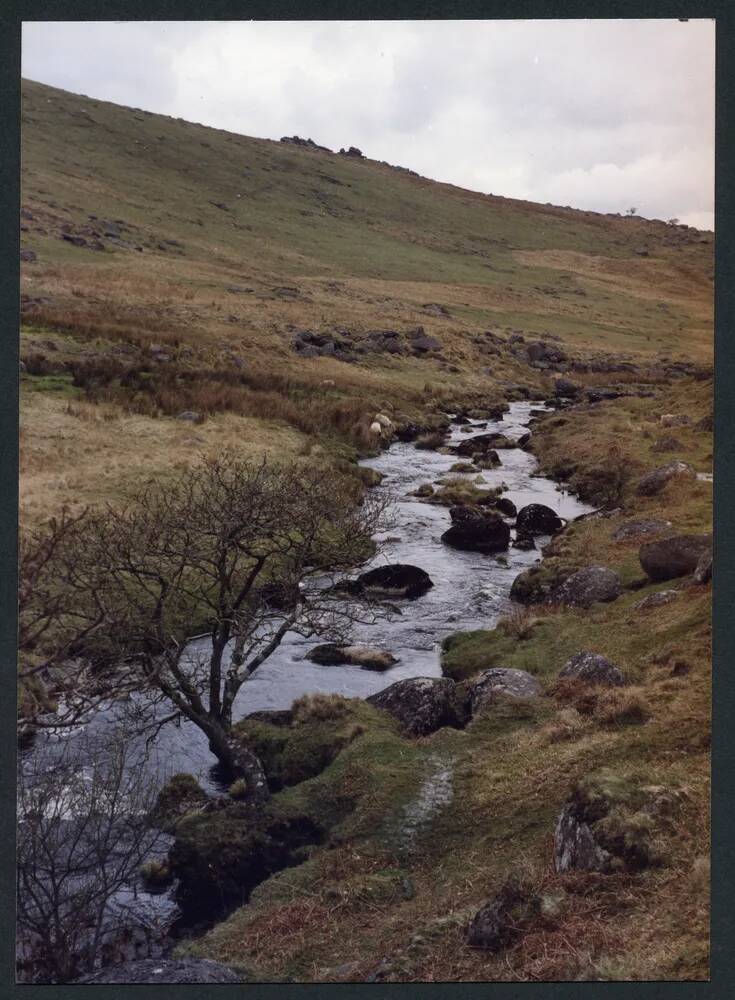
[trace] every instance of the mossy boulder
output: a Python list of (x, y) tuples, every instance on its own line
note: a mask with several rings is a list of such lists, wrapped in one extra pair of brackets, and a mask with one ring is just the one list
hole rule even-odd
[(511, 599), (525, 605), (545, 603), (549, 601), (553, 592), (569, 577), (576, 571), (577, 567), (563, 567), (547, 562), (540, 565), (533, 566), (519, 574), (514, 580), (511, 586), (510, 595)]
[(661, 834), (667, 818), (677, 809), (682, 795), (678, 790), (650, 784), (640, 775), (617, 774), (609, 770), (602, 770), (576, 783), (558, 818), (555, 832), (554, 851), (555, 869), (560, 873), (576, 870), (591, 870), (605, 872), (636, 871), (661, 864), (665, 861), (661, 846)]
[(367, 699), (370, 704), (392, 715), (399, 723), (403, 732), (411, 736), (424, 736), (444, 726), (463, 727), (469, 716), (466, 695), (449, 678), (416, 677), (400, 680)]

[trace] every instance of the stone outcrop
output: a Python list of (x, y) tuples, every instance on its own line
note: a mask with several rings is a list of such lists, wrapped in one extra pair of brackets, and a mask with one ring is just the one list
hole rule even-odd
[(390, 714), (396, 718), (405, 734), (411, 736), (424, 736), (444, 726), (462, 727), (468, 719), (468, 709), (466, 701), (453, 681), (447, 678), (416, 677), (399, 681), (366, 699), (373, 706)]
[(550, 602), (573, 606), (588, 607), (597, 602), (606, 602), (614, 600), (622, 593), (622, 584), (618, 575), (608, 567), (600, 566), (590, 566), (579, 570), (571, 575), (558, 586), (554, 588), (550, 595)]
[(601, 655), (590, 651), (584, 651), (576, 654), (569, 659), (559, 673), (559, 678), (574, 678), (588, 683), (611, 687), (619, 687), (625, 684), (624, 676), (618, 667)]
[(707, 534), (700, 535), (680, 535), (644, 543), (639, 549), (639, 560), (646, 575), (654, 582), (664, 581), (694, 573), (701, 558), (711, 550), (712, 536)]
[(469, 687), (471, 710), (473, 716), (489, 707), (500, 697), (506, 697), (520, 699), (532, 698), (540, 695), (542, 691), (539, 681), (529, 673), (520, 669), (495, 667), (485, 670)]

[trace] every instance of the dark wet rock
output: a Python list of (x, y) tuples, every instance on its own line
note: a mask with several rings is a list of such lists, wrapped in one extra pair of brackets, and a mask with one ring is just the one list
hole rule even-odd
[(408, 564), (397, 563), (378, 567), (361, 574), (354, 583), (357, 584), (357, 592), (376, 597), (397, 598), (407, 598), (411, 599), (420, 597), (433, 587), (433, 582), (427, 573), (421, 568)]
[(640, 480), (636, 492), (640, 496), (652, 496), (660, 493), (667, 484), (673, 479), (696, 479), (696, 473), (693, 467), (688, 463), (677, 460), (650, 472)]
[(442, 543), (464, 551), (476, 551), (486, 553), (504, 551), (508, 548), (510, 539), (510, 529), (498, 514), (491, 512), (480, 512), (467, 507), (454, 507), (449, 510), (453, 525), (441, 536)]
[(470, 423), (469, 418), (461, 414), (458, 414), (451, 418), (451, 423), (458, 425), (469, 425)]
[(614, 531), (612, 538), (616, 541), (625, 541), (638, 538), (644, 536), (658, 534), (670, 528), (671, 522), (662, 520), (650, 519), (632, 521), (622, 525)]
[(530, 551), (536, 548), (535, 542), (533, 536), (521, 534), (516, 536), (516, 537), (512, 543), (512, 547), (522, 551)]
[(205, 959), (189, 958), (176, 959), (160, 958), (158, 959), (144, 959), (107, 967), (76, 980), (75, 983), (94, 984), (195, 984), (218, 983), (242, 983), (247, 981), (246, 977), (217, 962)]
[(657, 439), (651, 447), (652, 453), (661, 453), (673, 451), (681, 451), (685, 449), (683, 443), (676, 438), (670, 436)]
[(530, 443), (531, 437), (530, 432), (526, 432), (519, 437), (517, 441), (517, 446), (520, 448), (524, 448)]
[(496, 896), (482, 907), (471, 920), (466, 931), (466, 941), (469, 946), (492, 952), (498, 952), (509, 946), (522, 934), (524, 925), (538, 913), (540, 908), (540, 898), (526, 892), (514, 885), (506, 884)]
[(310, 650), (306, 658), (319, 665), (356, 665), (368, 670), (385, 671), (399, 661), (390, 652), (360, 645), (341, 645), (330, 643), (325, 643), (317, 646)]
[(574, 398), (581, 392), (579, 385), (568, 379), (564, 378), (558, 378), (554, 380), (554, 392), (556, 397), (569, 398)]
[(542, 691), (541, 685), (535, 677), (525, 671), (513, 668), (502, 668), (498, 667), (486, 670), (472, 683), (469, 689), (471, 704), (472, 716), (493, 704), (499, 696), (520, 699), (530, 698), (539, 696)]
[(712, 577), (713, 554), (711, 546), (703, 552), (698, 561), (694, 573), (694, 578), (697, 583), (704, 584), (710, 581)]
[(517, 513), (517, 509), (514, 503), (507, 497), (501, 497), (497, 499), (495, 506), (503, 515), (510, 517), (516, 517)]
[(421, 498), (431, 497), (434, 493), (434, 487), (428, 483), (423, 483), (409, 495)]
[(559, 678), (574, 678), (588, 683), (611, 687), (623, 686), (625, 682), (624, 676), (618, 667), (601, 655), (590, 651), (584, 651), (576, 654), (570, 658), (562, 668), (559, 674)]
[(485, 434), (476, 435), (468, 440), (460, 442), (456, 447), (456, 453), (461, 456), (470, 456), (478, 454), (483, 455), (491, 452), (498, 448), (507, 448), (514, 447), (515, 443), (501, 433), (489, 433)]
[(701, 557), (711, 549), (712, 536), (708, 534), (701, 535), (681, 535), (653, 541), (643, 544), (639, 551), (639, 560), (646, 575), (655, 582), (668, 580), (694, 573)]
[(652, 593), (634, 604), (633, 609), (637, 611), (647, 611), (670, 603), (678, 598), (679, 592), (675, 590), (664, 590)]
[(608, 602), (616, 599), (622, 592), (622, 583), (617, 573), (607, 567), (594, 565), (576, 571), (553, 590), (550, 596), (550, 602), (573, 606), (588, 607), (597, 602)]
[(444, 726), (462, 727), (468, 719), (468, 708), (467, 701), (453, 681), (447, 678), (414, 677), (399, 681), (366, 699), (373, 706), (390, 714), (398, 721), (404, 733), (413, 736), (424, 736)]
[(524, 535), (552, 534), (558, 531), (563, 527), (563, 523), (557, 514), (550, 508), (541, 504), (530, 504), (520, 509), (517, 514), (516, 529), (519, 534)]

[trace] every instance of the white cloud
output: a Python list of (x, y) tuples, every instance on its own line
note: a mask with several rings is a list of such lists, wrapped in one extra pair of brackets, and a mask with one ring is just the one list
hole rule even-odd
[(269, 22), (41, 23), (24, 25), (23, 70), (25, 76), (70, 90), (243, 133), (274, 138), (297, 132), (333, 148), (356, 144), (369, 155), (415, 169), (429, 177), (500, 194), (603, 211), (623, 211), (633, 203), (647, 217), (677, 217), (713, 226), (714, 88), (714, 22), (665, 20), (556, 21)]

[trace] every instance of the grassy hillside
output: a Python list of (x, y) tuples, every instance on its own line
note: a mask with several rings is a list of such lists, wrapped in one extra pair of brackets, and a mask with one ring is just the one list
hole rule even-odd
[[(448, 621), (442, 669), (461, 685), (489, 666), (520, 667), (541, 680), (543, 697), (499, 704), (461, 730), (445, 727), (417, 740), (402, 735), (390, 717), (359, 700), (306, 698), (288, 726), (246, 721), (235, 732), (260, 754), (272, 785), (269, 819), (277, 826), (305, 819), (324, 834), (295, 864), (260, 883), (247, 904), (180, 949), (228, 963), (263, 981), (702, 980), (708, 976), (708, 813), (711, 583), (681, 577), (656, 585), (642, 575), (638, 538), (617, 533), (629, 520), (654, 519), (670, 534), (711, 532), (711, 404), (713, 235), (677, 225), (534, 204), (461, 190), (376, 161), (216, 130), (24, 82), (23, 91), (21, 406), (21, 514), (24, 528), (71, 508), (115, 501), (147, 481), (178, 476), (203, 453), (270, 454), (358, 474), (354, 459), (381, 447), (369, 428), (377, 412), (387, 413), (397, 427), (431, 430), (454, 404), (481, 417), (506, 399), (546, 399), (560, 375), (578, 384), (575, 401), (533, 422), (530, 446), (543, 471), (606, 511), (562, 530), (544, 550), (537, 583), (598, 563), (617, 571), (623, 588), (618, 599), (586, 609), (546, 604), (521, 607), (491, 630), (452, 634)], [(556, 819), (574, 784), (606, 809), (607, 834), (647, 862), (609, 872), (555, 872), (552, 841)], [(250, 841), (245, 806), (234, 799), (224, 810), (185, 816), (176, 834), (207, 866), (205, 884), (232, 879), (231, 858), (247, 863)], [(520, 915), (519, 935), (499, 953), (468, 947), (464, 931), (474, 912), (515, 880), (538, 909)], [(558, 683), (562, 664), (579, 650), (596, 650), (618, 664), (630, 683), (621, 689)], [(409, 844), (400, 839), (407, 812), (449, 770), (455, 792), (450, 806), (429, 815)], [(674, 479), (652, 496), (637, 492), (641, 476), (677, 458), (691, 463), (700, 477)], [(676, 591), (655, 607), (640, 602), (663, 588)]]
[[(341, 440), (360, 441), (354, 428), (383, 406), (414, 415), (430, 407), (440, 388), (491, 397), (504, 395), (504, 380), (545, 386), (543, 377), (503, 347), (491, 349), (478, 338), (483, 332), (562, 337), (570, 352), (605, 350), (633, 357), (711, 357), (712, 235), (664, 224), (514, 201), (441, 184), (377, 162), (234, 134), (70, 94), (28, 81), (23, 86), (21, 246), (37, 259), (22, 263), (22, 353), (31, 363), (23, 377), (24, 506), (29, 515), (83, 493), (115, 496), (125, 478), (149, 467), (179, 461), (223, 438), (241, 437), (256, 448), (308, 450), (329, 426)], [(441, 351), (424, 356), (359, 353), (349, 364), (331, 357), (302, 357), (292, 347), (298, 330), (350, 337), (363, 351), (371, 329), (405, 331), (419, 326), (441, 343)], [(180, 406), (204, 413), (217, 425), (217, 432), (171, 424), (170, 382), (196, 375), (198, 388)], [(120, 370), (145, 361), (157, 386), (154, 401), (119, 386)], [(223, 369), (248, 392), (222, 393)], [(88, 376), (71, 377), (69, 364), (86, 367)], [(318, 414), (324, 426), (302, 419), (305, 409)], [(106, 441), (109, 459), (99, 463), (101, 441)]]

